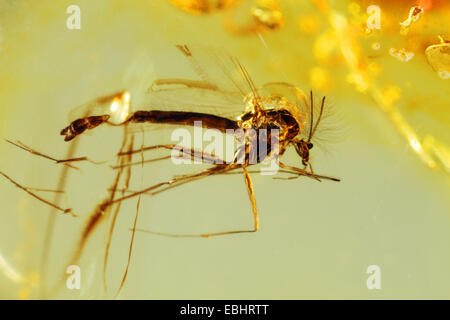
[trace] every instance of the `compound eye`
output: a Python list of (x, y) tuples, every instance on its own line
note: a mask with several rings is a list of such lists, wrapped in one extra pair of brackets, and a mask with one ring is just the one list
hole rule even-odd
[(308, 143), (307, 145), (308, 149), (312, 149), (313, 148), (313, 144), (312, 143)]

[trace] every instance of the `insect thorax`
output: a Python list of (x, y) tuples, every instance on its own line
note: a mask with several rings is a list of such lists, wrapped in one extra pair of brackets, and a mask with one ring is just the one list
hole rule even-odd
[[(273, 152), (277, 150), (278, 155), (282, 155), (290, 142), (294, 138), (300, 133), (300, 127), (298, 123), (288, 110), (282, 109), (272, 109), (270, 110), (263, 110), (259, 112), (249, 111), (241, 115), (239, 119), (239, 127), (244, 130), (249, 145), (250, 153), (254, 153), (257, 158), (257, 162), (261, 162), (268, 156), (273, 156)], [(275, 148), (275, 144), (278, 144), (277, 148)]]

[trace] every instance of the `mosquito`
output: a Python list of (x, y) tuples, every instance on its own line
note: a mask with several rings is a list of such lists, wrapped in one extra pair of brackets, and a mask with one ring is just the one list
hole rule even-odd
[[(257, 157), (256, 163), (249, 163), (249, 145), (245, 149), (246, 155), (244, 163), (235, 163), (223, 164), (214, 164), (209, 168), (196, 173), (183, 175), (113, 200), (104, 204), (106, 206), (136, 197), (149, 192), (153, 194), (205, 177), (241, 169), (247, 189), (252, 209), (253, 219), (253, 228), (249, 229), (200, 234), (194, 236), (208, 237), (229, 234), (256, 232), (259, 227), (258, 211), (252, 182), (248, 168), (272, 157), (281, 157), (290, 146), (294, 147), (302, 162), (303, 169), (278, 162), (281, 168), (299, 176), (304, 176), (318, 180), (341, 181), (337, 178), (315, 174), (310, 163), (310, 151), (313, 147), (312, 140), (324, 114), (325, 96), (321, 100), (318, 107), (315, 106), (313, 92), (310, 92), (309, 98), (295, 86), (281, 82), (268, 83), (258, 90), (247, 71), (237, 59), (227, 54), (212, 50), (207, 52), (185, 45), (175, 46), (188, 61), (202, 80), (182, 79), (160, 79), (155, 81), (149, 89), (149, 93), (144, 110), (139, 110), (126, 115), (121, 123), (111, 122), (111, 112), (103, 114), (93, 114), (87, 117), (76, 119), (60, 132), (65, 141), (70, 141), (85, 132), (104, 124), (116, 125), (151, 124), (193, 126), (196, 121), (201, 121), (204, 127), (218, 130), (224, 133), (229, 129), (258, 130), (272, 128), (279, 129), (278, 153), (269, 152), (266, 157)], [(231, 114), (239, 109), (237, 118), (228, 117), (205, 112), (166, 110), (168, 105), (174, 108), (182, 108), (190, 104), (191, 99), (200, 96), (221, 98), (215, 101), (217, 108), (222, 108)], [(201, 150), (185, 149), (182, 151), (209, 164), (215, 155), (207, 154)], [(174, 145), (158, 145), (119, 153), (119, 157), (154, 149), (172, 149)], [(122, 93), (113, 98), (119, 101), (127, 93)], [(289, 101), (284, 94), (294, 97), (294, 102)], [(274, 149), (267, 138), (268, 150)], [(200, 105), (203, 101), (195, 101), (196, 106)], [(208, 65), (206, 61), (215, 61)], [(117, 106), (109, 109), (117, 110)], [(221, 81), (215, 81), (219, 76)]]
[[(70, 143), (79, 136), (102, 125), (123, 127), (125, 132), (121, 148), (117, 155), (116, 176), (109, 190), (109, 196), (96, 206), (83, 230), (77, 251), (72, 260), (72, 264), (78, 260), (89, 236), (105, 217), (112, 215), (104, 258), (103, 276), (106, 272), (109, 248), (121, 202), (138, 198), (132, 233), (127, 266), (118, 291), (122, 288), (126, 278), (136, 232), (140, 232), (172, 237), (208, 237), (257, 232), (259, 228), (259, 220), (256, 198), (250, 173), (256, 172), (252, 167), (266, 161), (275, 159), (281, 168), (280, 172), (292, 175), (288, 179), (305, 177), (317, 180), (339, 181), (341, 179), (315, 173), (310, 163), (310, 155), (315, 135), (326, 112), (326, 100), (324, 96), (317, 105), (312, 91), (307, 95), (295, 86), (284, 82), (270, 82), (258, 88), (243, 65), (235, 58), (220, 50), (184, 45), (176, 45), (178, 50), (189, 62), (199, 79), (168, 78), (155, 80), (150, 86), (137, 111), (130, 112), (130, 92), (124, 91), (100, 98), (75, 109), (71, 114), (72, 121), (59, 132)], [(158, 232), (137, 228), (140, 199), (142, 195), (153, 195), (207, 177), (222, 174), (242, 174), (249, 198), (253, 220), (252, 228), (195, 234), (175, 234)], [(129, 191), (129, 185), (132, 166), (171, 158), (167, 156), (158, 159), (144, 160), (144, 152), (152, 150), (172, 150), (178, 147), (171, 144), (164, 144), (134, 148), (134, 136), (136, 129), (145, 130), (143, 126), (194, 126), (199, 120), (205, 128), (215, 129), (227, 135), (228, 130), (257, 131), (277, 129), (278, 136), (275, 140), (269, 135), (257, 136), (258, 143), (263, 142), (267, 147), (263, 153), (253, 149), (248, 136), (244, 137), (243, 148), (235, 152), (234, 160), (243, 156), (243, 161), (228, 162), (214, 154), (192, 148), (183, 148), (180, 152), (180, 157), (194, 159), (210, 166), (206, 169), (172, 178), (136, 191)], [(58, 160), (44, 155), (20, 143), (21, 148), (32, 153), (52, 160), (71, 168), (73, 162), (88, 161), (97, 164), (86, 157)], [(303, 167), (290, 166), (279, 160), (290, 146), (295, 149)], [(141, 162), (131, 162), (134, 154), (141, 154)], [(120, 180), (126, 186), (119, 190)], [(30, 189), (21, 188), (29, 193)]]

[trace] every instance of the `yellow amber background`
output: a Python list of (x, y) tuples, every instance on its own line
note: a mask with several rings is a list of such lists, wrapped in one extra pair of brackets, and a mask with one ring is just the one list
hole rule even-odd
[[(415, 1), (398, 1), (388, 6), (380, 1), (283, 1), (274, 4), (245, 0), (223, 12), (217, 11), (207, 15), (190, 14), (163, 0), (31, 1), (6, 0), (0, 3), (0, 135), (2, 139), (18, 140), (56, 158), (66, 158), (69, 146), (58, 133), (67, 123), (70, 109), (97, 97), (126, 89), (131, 92), (133, 109), (143, 88), (157, 78), (191, 76), (189, 69), (173, 48), (174, 44), (197, 43), (221, 47), (238, 57), (247, 68), (257, 85), (270, 81), (286, 81), (327, 96), (335, 111), (334, 129), (323, 146), (312, 150), (312, 162), (316, 172), (343, 178), (339, 183), (301, 179), (284, 181), (253, 174), (261, 228), (258, 233), (205, 239), (174, 239), (137, 233), (128, 279), (119, 298), (223, 298), (268, 299), (333, 298), (387, 299), (400, 298), (450, 298), (450, 257), (447, 250), (450, 240), (449, 167), (450, 126), (450, 80), (441, 79), (426, 60), (425, 48), (440, 43), (438, 34), (449, 41), (449, 4), (438, 0), (411, 27), (407, 35), (401, 35), (399, 23), (405, 20)], [(118, 288), (126, 263), (136, 200), (124, 203), (118, 219), (110, 254), (106, 293), (101, 282), (107, 223), (101, 224), (89, 240), (79, 263), (82, 273), (81, 290), (69, 291), (64, 286), (64, 272), (77, 246), (83, 228), (96, 203), (103, 199), (114, 178), (114, 172), (106, 166), (80, 165), (81, 171), (70, 171), (61, 206), (74, 208), (80, 218), (56, 216), (46, 276), (41, 273), (42, 254), (50, 208), (16, 188), (3, 177), (0, 181), (1, 206), (0, 221), (0, 298), (112, 298)], [(223, 231), (251, 226), (251, 211), (242, 176), (231, 175), (208, 178), (152, 197), (143, 197), (138, 226), (160, 231), (186, 233)], [(27, 187), (56, 189), (62, 167), (1, 142), (0, 170)], [(111, 159), (120, 147), (122, 131), (118, 128), (105, 127), (77, 139), (76, 154), (98, 160)], [(188, 171), (199, 170), (202, 166), (176, 167), (169, 162), (159, 162), (133, 171), (133, 186), (149, 185)], [(251, 16), (250, 9), (264, 5), (283, 13), (268, 17), (280, 22), (279, 27), (267, 28)], [(378, 3), (381, 8), (381, 29), (366, 34), (366, 7)], [(67, 7), (73, 3), (81, 7), (81, 30), (66, 29)], [(377, 265), (381, 267), (382, 290), (367, 290), (368, 265)], [(145, 134), (145, 145), (161, 143), (171, 131), (158, 131)], [(391, 48), (414, 52), (414, 58), (403, 63), (389, 54)], [(49, 288), (60, 282), (63, 286), (57, 293), (42, 295), (42, 287)], [(286, 163), (301, 165), (294, 151), (284, 155)], [(38, 193), (51, 201), (52, 193)], [(142, 142), (139, 133), (136, 138), (136, 147)]]

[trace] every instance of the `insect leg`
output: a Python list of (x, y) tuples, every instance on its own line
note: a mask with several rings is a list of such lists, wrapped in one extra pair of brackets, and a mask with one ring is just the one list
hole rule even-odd
[(4, 173), (0, 171), (0, 175), (1, 175), (11, 182), (13, 184), (20, 189), (24, 191), (36, 199), (44, 203), (65, 214), (71, 215), (71, 216), (76, 217), (78, 216), (74, 213), (73, 213), (71, 208), (66, 209), (62, 208), (55, 204), (49, 201), (42, 198), (31, 191), (26, 187), (23, 186), (14, 180)]
[(254, 229), (250, 232), (256, 232), (259, 228), (259, 220), (254, 192), (252, 181), (248, 171), (246, 164), (241, 167), (243, 168), (245, 181), (249, 197), (251, 203), (253, 216), (254, 224)]
[[(226, 161), (210, 153), (207, 153), (202, 151), (171, 144), (165, 145), (157, 145), (143, 148), (142, 151), (154, 150), (158, 149), (177, 150), (177, 149), (186, 156), (192, 160), (196, 159), (200, 160), (204, 163), (215, 164), (221, 164), (226, 162)], [(112, 169), (117, 169), (130, 166), (139, 165), (146, 163), (154, 162), (169, 159), (173, 156), (164, 156), (162, 157), (156, 158), (138, 162), (131, 162), (117, 166), (113, 166)], [(119, 152), (119, 156), (123, 156), (133, 154), (139, 150), (134, 150), (126, 152), (120, 153)], [(179, 158), (183, 158), (181, 155), (178, 159)]]
[[(118, 215), (120, 211), (121, 207), (121, 201), (116, 206), (113, 214), (112, 219), (110, 226), (107, 240), (105, 250), (103, 266), (103, 285), (106, 293), (107, 289), (106, 273), (108, 265), (109, 251)], [(131, 167), (128, 167), (126, 171), (125, 184), (124, 188), (121, 190), (116, 189), (117, 192), (121, 192), (121, 196), (124, 196), (126, 191), (128, 190), (129, 184), (131, 177)], [(125, 158), (119, 160), (122, 165), (127, 159), (130, 163), (132, 155), (130, 154)], [(132, 135), (128, 148), (128, 150), (133, 150), (134, 139)], [(113, 190), (111, 187), (108, 191), (112, 192)], [(124, 147), (122, 145), (122, 150)]]
[[(133, 231), (132, 234), (129, 247), (128, 258), (126, 267), (119, 287), (115, 295), (116, 298), (121, 291), (125, 283), (128, 274), (130, 263), (131, 265), (131, 259), (133, 250), (135, 235), (135, 231)], [(136, 211), (134, 221), (133, 230), (135, 230), (137, 225), (138, 219), (141, 200), (141, 195), (139, 195), (138, 198), (136, 207)], [(144, 161), (144, 154), (142, 150), (141, 154), (142, 164), (142, 169), (143, 171)], [(142, 141), (141, 150), (143, 149), (144, 143), (144, 132), (142, 132)], [(143, 186), (143, 175), (141, 175), (141, 189)]]
[(322, 179), (334, 181), (340, 181), (340, 179), (339, 178), (329, 177), (330, 176), (317, 175), (307, 171), (299, 168), (286, 165), (280, 161), (279, 164), (281, 168), (286, 169), (290, 171), (293, 173), (303, 176), (305, 176), (309, 177), (318, 181), (322, 181), (319, 179)]
[(194, 234), (177, 234), (158, 232), (153, 231), (144, 229), (136, 229), (136, 231), (152, 234), (170, 237), (202, 237), (204, 238), (209, 237), (226, 235), (244, 233), (249, 233), (256, 232), (259, 228), (259, 220), (258, 215), (252, 182), (246, 166), (240, 164), (215, 173), (218, 174), (226, 172), (239, 168), (242, 168), (244, 171), (244, 177), (252, 208), (253, 218), (253, 229), (239, 230), (235, 230), (219, 232), (210, 233)]
[(73, 169), (80, 169), (70, 163), (73, 162), (77, 162), (86, 161), (95, 164), (100, 164), (102, 163), (92, 161), (87, 157), (79, 157), (67, 159), (57, 159), (35, 150), (20, 141), (15, 142), (8, 140), (5, 141), (13, 145), (34, 155), (53, 161), (58, 164), (62, 164)]

